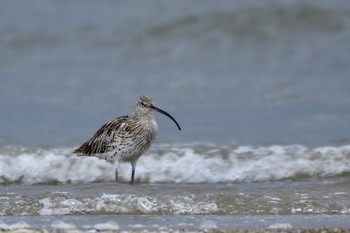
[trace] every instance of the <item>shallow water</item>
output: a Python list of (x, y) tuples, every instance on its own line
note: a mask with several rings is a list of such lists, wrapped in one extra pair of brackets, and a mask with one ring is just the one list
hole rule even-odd
[(346, 229), (350, 229), (348, 218), (350, 212), (349, 195), (350, 191), (349, 178), (334, 178), (325, 180), (308, 180), (301, 182), (285, 182), (221, 184), (138, 184), (134, 186), (112, 182), (56, 185), (11, 185), (3, 186), (1, 192), (1, 210), (0, 225), (2, 229), (59, 229), (70, 230), (74, 229), (97, 230), (159, 230), (170, 229), (174, 230), (233, 229), (292, 229), (331, 228), (340, 227)]
[(136, 169), (136, 186), (129, 185), (131, 169), (130, 164), (122, 164), (119, 169), (120, 179), (118, 183), (114, 181), (115, 166), (97, 158), (79, 157), (71, 153), (74, 148), (51, 149), (47, 150), (19, 147), (3, 147), (0, 151), (1, 192), (0, 215), (98, 215), (122, 214), (135, 215), (181, 215), (185, 214), (234, 215), (256, 214), (269, 215), (314, 214), (350, 214), (349, 191), (350, 146), (310, 148), (296, 145), (290, 146), (280, 146), (258, 147), (232, 145), (193, 143), (195, 144), (157, 144), (138, 161)]
[(133, 186), (112, 182), (105, 182), (80, 184), (50, 185), (4, 185), (1, 192), (0, 215), (129, 215), (213, 215), (281, 215), (350, 214), (349, 195), (350, 191), (349, 178), (335, 178), (325, 180), (309, 180), (301, 182), (291, 182), (245, 183), (229, 184), (225, 183), (217, 184), (140, 184)]
[(240, 230), (244, 229), (249, 230), (260, 230), (267, 229), (263, 232), (276, 232), (294, 229), (310, 229), (314, 228), (314, 232), (319, 232), (321, 227), (325, 233), (326, 227), (331, 231), (338, 232), (342, 229), (349, 229), (348, 216), (344, 215), (317, 215), (269, 216), (262, 215), (258, 216), (239, 216), (225, 216), (209, 215), (201, 216), (197, 215), (185, 216), (149, 216), (145, 215), (139, 216), (112, 215), (106, 216), (30, 216), (4, 217), (0, 216), (0, 226), (4, 231), (20, 229), (23, 232), (33, 232), (29, 229), (45, 229), (55, 231), (60, 230), (66, 232), (77, 232), (77, 230), (82, 230), (91, 232), (125, 230), (134, 232), (147, 230), (164, 232), (169, 230), (199, 232), (210, 229), (213, 230)]
[(192, 214), (219, 215), (265, 215), (340, 214), (350, 214), (349, 193), (349, 179), (333, 179), (326, 182), (313, 181), (293, 183), (289, 182), (254, 184), (218, 184), (214, 185), (176, 184), (141, 184), (134, 186), (106, 182), (98, 183), (53, 186), (47, 185), (37, 185), (33, 186), (21, 185), (11, 185), (3, 187), (1, 193), (1, 215), (126, 215), (188, 215)]

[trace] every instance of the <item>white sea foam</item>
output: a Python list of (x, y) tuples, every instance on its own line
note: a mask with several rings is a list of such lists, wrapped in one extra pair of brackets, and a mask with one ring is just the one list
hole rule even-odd
[(0, 151), (0, 179), (1, 183), (21, 182), (28, 184), (54, 182), (59, 182), (66, 183), (70, 182), (74, 183), (83, 182), (89, 182), (101, 180), (108, 180), (110, 175), (104, 171), (111, 170), (112, 165), (102, 160), (96, 158), (84, 157), (77, 157), (71, 153), (73, 149), (55, 149), (47, 150), (35, 149), (37, 150), (23, 148), (19, 149), (16, 147), (12, 148), (6, 147)]
[(202, 230), (207, 229), (216, 229), (218, 228), (215, 222), (210, 220), (206, 220), (206, 221), (201, 222), (199, 228), (200, 229)]
[[(230, 145), (200, 144), (164, 145), (156, 145), (138, 161), (136, 172), (136, 179), (142, 182), (172, 182), (195, 183), (238, 182), (246, 182), (269, 181), (288, 179), (295, 179), (314, 176), (323, 177), (341, 176), (350, 173), (350, 146), (334, 147), (323, 147), (312, 149), (299, 145), (259, 147)], [(27, 184), (56, 182), (67, 183), (75, 183), (101, 181), (112, 181), (114, 177), (114, 166), (106, 161), (91, 157), (78, 157), (72, 153), (72, 148), (44, 150), (40, 149), (31, 149), (12, 147), (0, 148), (0, 183), (18, 182)], [(131, 169), (130, 164), (121, 164), (119, 172), (120, 179), (126, 181), (130, 179)]]
[(268, 229), (291, 229), (292, 227), (293, 226), (289, 223), (275, 223), (270, 225), (269, 224)]
[(38, 213), (40, 215), (62, 215), (73, 214), (79, 212), (87, 213), (110, 214), (132, 214), (136, 213), (147, 214), (152, 214), (156, 213), (161, 214), (206, 214), (218, 212), (219, 208), (213, 199), (206, 196), (199, 199), (195, 196), (165, 196), (160, 195), (153, 196), (130, 194), (104, 194), (100, 196), (89, 198), (84, 198), (80, 201), (73, 199), (65, 199), (65, 197), (59, 197), (51, 196), (39, 201), (43, 206)]
[(112, 221), (109, 221), (105, 223), (101, 223), (94, 225), (94, 228), (100, 230), (100, 231), (107, 230), (119, 230), (119, 225), (116, 223)]
[(74, 229), (77, 227), (73, 224), (64, 222), (60, 220), (55, 220), (57, 221), (54, 221), (51, 225), (52, 228), (59, 229)]
[(21, 229), (30, 228), (30, 225), (24, 221), (20, 221), (13, 224), (7, 224), (2, 221), (0, 221), (0, 227), (1, 229), (10, 230)]

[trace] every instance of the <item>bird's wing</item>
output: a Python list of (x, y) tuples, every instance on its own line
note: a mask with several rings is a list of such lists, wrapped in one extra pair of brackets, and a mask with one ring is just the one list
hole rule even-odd
[(79, 155), (91, 155), (96, 154), (105, 153), (109, 151), (109, 146), (110, 144), (117, 135), (116, 134), (117, 130), (121, 127), (122, 124), (126, 122), (129, 117), (130, 116), (121, 116), (103, 125), (94, 135), (94, 136), (84, 143), (73, 152)]
[(119, 129), (117, 133), (117, 137), (125, 139), (132, 138), (136, 135), (139, 134), (142, 129), (142, 125), (141, 125), (137, 123), (139, 122), (137, 118), (132, 118), (134, 119), (129, 118), (124, 122), (122, 122), (126, 124), (122, 124)]

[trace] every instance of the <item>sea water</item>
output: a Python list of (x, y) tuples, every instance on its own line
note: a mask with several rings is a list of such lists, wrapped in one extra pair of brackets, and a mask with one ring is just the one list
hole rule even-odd
[[(219, 1), (108, 1), (15, 1), (0, 2), (0, 199), (1, 229), (10, 229), (41, 226), (54, 228), (135, 229), (172, 226), (187, 228), (258, 227), (266, 228), (315, 227), (334, 226), (349, 227), (344, 219), (349, 213), (350, 127), (350, 58), (349, 54), (350, 28), (350, 6), (348, 1)], [(94, 134), (101, 125), (117, 116), (125, 115), (133, 111), (137, 96), (143, 94), (152, 96), (156, 106), (170, 112), (184, 129), (180, 133), (170, 120), (160, 114), (154, 113), (160, 129), (155, 145), (136, 163), (136, 186), (129, 186), (131, 168), (129, 164), (121, 164), (118, 183), (114, 182), (114, 165), (93, 157), (77, 157), (71, 152)]]
[(349, 196), (350, 150), (349, 146), (308, 149), (302, 146), (286, 146), (254, 147), (230, 145), (200, 144), (157, 144), (138, 161), (136, 169), (136, 186), (129, 185), (131, 170), (130, 164), (123, 164), (119, 170), (119, 182), (114, 181), (115, 166), (97, 158), (91, 157), (78, 157), (71, 153), (73, 148), (52, 149), (48, 150), (5, 147), (0, 150), (0, 174), (2, 186), (0, 208), (0, 215), (70, 215), (143, 214), (160, 215), (211, 214), (227, 215), (234, 214), (350, 214)]
[(345, 144), (349, 142), (350, 59), (349, 55), (350, 26), (349, 1), (264, 1), (223, 1), (219, 3), (211, 1), (159, 1), (153, 0), (141, 3), (132, 1), (109, 1), (102, 3), (94, 1), (45, 1), (25, 2), (15, 1), (2, 1), (0, 9), (0, 99), (1, 113), (0, 144), (45, 147), (76, 146), (89, 138), (101, 125), (117, 116), (132, 113), (138, 95), (144, 94), (152, 96), (156, 105), (172, 114), (184, 129), (180, 134), (166, 116), (155, 114), (161, 130), (157, 142), (235, 142), (246, 145), (267, 144), (300, 144), (310, 146), (322, 146), (332, 144)]

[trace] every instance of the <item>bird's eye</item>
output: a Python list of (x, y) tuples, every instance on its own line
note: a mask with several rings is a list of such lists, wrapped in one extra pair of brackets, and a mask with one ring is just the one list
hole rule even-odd
[(144, 107), (146, 107), (146, 106), (142, 101), (141, 105)]

